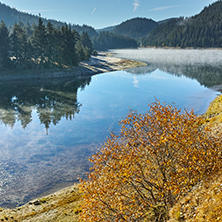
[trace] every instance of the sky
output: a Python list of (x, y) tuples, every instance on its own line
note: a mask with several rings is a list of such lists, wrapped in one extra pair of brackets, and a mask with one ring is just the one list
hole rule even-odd
[(111, 26), (119, 24), (122, 22), (135, 17), (144, 17), (158, 21), (173, 17), (177, 17), (181, 16), (188, 17), (197, 14), (206, 6), (216, 1), (214, 0), (154, 0), (84, 0), (12, 0), (4, 0), (0, 2), (21, 11), (36, 15), (40, 13), (43, 18), (59, 20), (60, 21), (69, 23), (82, 25), (83, 24), (89, 25), (97, 29)]

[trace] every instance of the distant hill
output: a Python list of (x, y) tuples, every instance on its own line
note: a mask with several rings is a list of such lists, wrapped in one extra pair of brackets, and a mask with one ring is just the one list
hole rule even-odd
[(146, 35), (152, 30), (158, 26), (158, 23), (152, 20), (153, 19), (141, 18), (134, 18), (123, 22), (119, 25), (116, 26), (112, 31), (112, 32), (116, 34), (125, 36), (137, 39)]
[(172, 20), (176, 19), (174, 18), (170, 18), (166, 19), (159, 21), (158, 22), (159, 25), (164, 24), (171, 21)]
[[(26, 26), (28, 22), (30, 25), (34, 24), (38, 24), (39, 16), (34, 15), (27, 13), (19, 11), (4, 4), (0, 3), (0, 21), (3, 20), (6, 25), (10, 27), (11, 26), (12, 26), (16, 23), (24, 23)], [(74, 29), (80, 33), (85, 32), (87, 32), (88, 33), (90, 37), (94, 37), (98, 35), (96, 31), (93, 27), (86, 25), (81, 26), (79, 25), (71, 25), (72, 29)], [(63, 22), (58, 21), (49, 19), (43, 19), (42, 17), (42, 19), (45, 24), (49, 22), (53, 24), (56, 28), (58, 26), (60, 27), (66, 24)]]
[(103, 31), (99, 33), (98, 37), (93, 38), (92, 43), (93, 41), (93, 47), (97, 50), (103, 50), (114, 49), (133, 48), (137, 48), (138, 45), (136, 40), (133, 38), (132, 38), (125, 36), (116, 34), (112, 32), (104, 31)]
[(110, 27), (106, 27), (101, 29), (97, 29), (95, 30), (99, 33), (104, 31), (107, 32), (105, 31), (110, 31), (110, 32), (114, 30), (116, 27), (117, 26), (108, 26)]
[(222, 47), (222, 1), (220, 0), (204, 8), (199, 14), (189, 18), (177, 18), (171, 19), (167, 22), (161, 24), (156, 28), (149, 33), (145, 39), (144, 37), (143, 44), (145, 46), (159, 46), (182, 47)]

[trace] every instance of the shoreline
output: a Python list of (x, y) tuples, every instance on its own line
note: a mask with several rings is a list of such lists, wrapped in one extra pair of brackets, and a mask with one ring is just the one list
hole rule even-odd
[[(61, 215), (65, 208), (63, 207), (66, 206), (68, 211), (70, 211), (70, 215), (69, 221), (74, 221), (71, 219), (77, 217), (78, 212), (72, 209), (78, 208), (79, 203), (80, 195), (78, 191), (78, 185), (67, 185), (69, 186), (56, 187), (47, 192), (46, 190), (41, 196), (41, 194), (29, 201), (23, 205), (15, 207), (3, 208), (0, 207), (0, 220), (3, 221), (7, 220), (8, 221), (57, 221), (59, 217), (63, 217), (68, 215)], [(14, 71), (4, 72), (0, 73), (0, 84), (4, 84), (6, 82), (11, 82), (40, 81), (67, 78), (67, 77), (76, 79), (77, 78), (82, 78), (104, 73), (123, 70), (139, 67), (148, 65), (145, 63), (126, 59), (116, 58), (114, 54), (109, 52), (101, 52), (96, 56), (92, 56), (88, 61), (84, 61), (80, 62), (79, 66), (75, 67), (70, 67), (59, 69), (28, 70), (22, 71), (12, 70)], [(57, 210), (61, 207), (61, 211)]]
[(20, 81), (37, 80), (56, 79), (70, 77), (75, 77), (90, 76), (103, 73), (123, 70), (147, 65), (146, 63), (132, 60), (118, 58), (114, 57), (112, 53), (106, 52), (99, 52), (97, 56), (93, 56), (87, 61), (83, 61), (79, 63), (79, 66), (68, 67), (59, 69), (59, 68), (50, 69), (30, 70), (23, 70), (25, 71), (16, 70), (0, 73), (0, 82), (11, 81)]
[[(78, 214), (80, 211), (80, 201), (81, 195), (78, 191), (78, 184), (59, 189), (58, 187), (47, 196), (46, 195), (36, 198), (21, 206), (10, 209), (4, 208), (0, 208), (0, 220), (4, 219), (8, 221), (63, 221), (64, 217), (66, 221), (77, 221)], [(115, 71), (122, 70), (134, 67), (143, 66), (147, 65), (144, 63), (112, 57), (112, 53), (101, 53), (96, 57), (92, 57), (89, 61), (81, 62), (80, 67), (75, 67), (71, 70), (66, 73), (61, 76), (55, 75), (53, 71), (51, 76), (41, 78), (43, 79), (60, 78), (74, 76), (72, 77), (77, 77), (81, 70), (88, 70), (88, 72), (81, 73), (79, 76), (95, 75), (96, 74)], [(214, 113), (215, 111), (210, 112), (206, 113), (208, 120), (214, 117), (219, 115), (219, 113)], [(217, 124), (215, 131), (222, 130), (222, 124)], [(27, 80), (27, 78), (21, 79), (22, 78), (16, 79), (9, 78), (8, 81), (11, 80), (12, 81)], [(76, 72), (72, 73), (74, 69)], [(39, 81), (42, 79), (38, 77)], [(34, 80), (31, 77), (30, 80)], [(219, 112), (222, 114), (222, 111)], [(1, 78), (0, 81), (1, 84)]]

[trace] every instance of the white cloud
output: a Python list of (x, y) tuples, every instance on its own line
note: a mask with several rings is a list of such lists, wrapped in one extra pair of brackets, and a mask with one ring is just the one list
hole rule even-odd
[(135, 12), (140, 5), (139, 2), (139, 0), (134, 0), (133, 6), (134, 6), (133, 12), (134, 10)]
[(92, 16), (95, 12), (97, 8), (95, 7), (92, 12), (91, 14)]
[(161, 11), (166, 10), (171, 8), (182, 7), (177, 5), (175, 6), (166, 6), (154, 8), (149, 10), (150, 11)]
[(133, 84), (135, 88), (139, 88), (139, 82), (135, 76), (133, 78)]

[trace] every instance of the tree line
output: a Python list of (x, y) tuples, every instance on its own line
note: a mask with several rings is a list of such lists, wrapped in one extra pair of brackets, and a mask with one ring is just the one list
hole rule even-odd
[(221, 36), (222, 28), (222, 12), (221, 14), (222, 6), (222, 1), (219, 1), (207, 7), (205, 7), (201, 13), (195, 16), (188, 18), (183, 18), (183, 17), (172, 19), (168, 22), (160, 25), (149, 33), (147, 37), (144, 38), (142, 44), (145, 46), (156, 46), (185, 47), (222, 47), (222, 34)]
[(111, 32), (105, 31), (101, 31), (97, 37), (93, 38), (93, 45), (96, 50), (105, 50), (110, 49), (127, 48), (136, 48), (138, 45), (137, 41), (134, 39), (126, 36), (120, 35)]
[(80, 35), (76, 30), (67, 25), (67, 24), (61, 27), (56, 27), (51, 23), (49, 22), (45, 25), (40, 17), (38, 23), (38, 24), (34, 26), (33, 32), (27, 34), (28, 27), (21, 26), (20, 24), (15, 23), (10, 32), (4, 21), (1, 21), (0, 28), (0, 69), (32, 69), (39, 68), (37, 69), (69, 66), (76, 66), (81, 61), (89, 58), (93, 50), (93, 46), (88, 34), (84, 32)]

